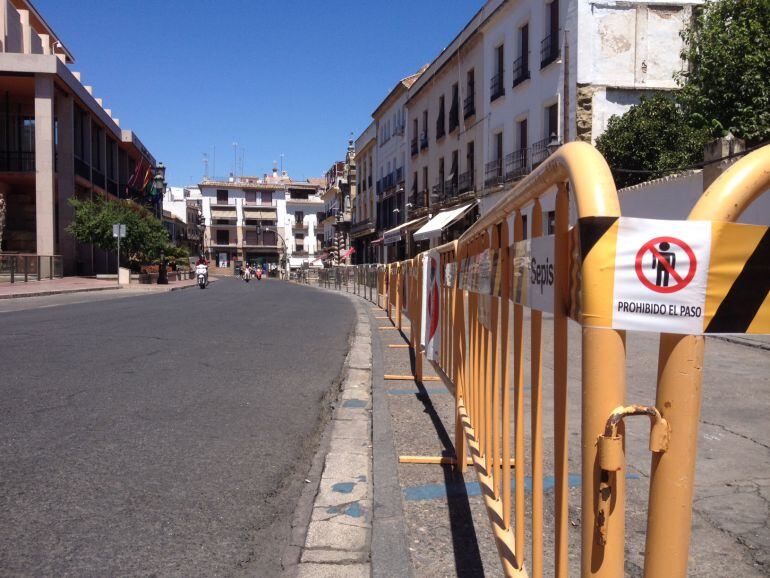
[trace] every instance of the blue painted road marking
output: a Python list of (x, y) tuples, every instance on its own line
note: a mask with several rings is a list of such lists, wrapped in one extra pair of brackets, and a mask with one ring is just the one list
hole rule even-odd
[[(446, 484), (431, 484), (418, 486), (408, 487), (404, 489), (404, 496), (407, 501), (415, 501), (430, 500), (467, 495), (468, 497), (481, 496), (481, 490), (478, 482), (469, 482), (462, 484), (458, 483)], [(555, 484), (555, 478), (552, 476), (544, 476), (543, 490), (547, 492), (553, 489)], [(568, 483), (569, 487), (577, 487), (581, 485), (581, 476), (576, 474), (570, 474), (568, 477)], [(531, 476), (525, 476), (525, 492), (531, 492), (532, 488), (532, 481)], [(640, 479), (638, 474), (627, 474), (625, 479), (632, 480)], [(511, 479), (511, 489), (515, 488), (515, 480)]]

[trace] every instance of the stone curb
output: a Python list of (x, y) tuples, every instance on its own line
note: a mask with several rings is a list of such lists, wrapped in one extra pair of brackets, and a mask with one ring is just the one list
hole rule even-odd
[(341, 387), (332, 417), (326, 428), (307, 481), (319, 479), (317, 486), (311, 483), (304, 491), (295, 513), (291, 543), (284, 553), (282, 562), (285, 576), (312, 577), (334, 576), (367, 577), (371, 576), (370, 559), (372, 526), (373, 496), (371, 468), (372, 453), (371, 418), (371, 339), (368, 314), (362, 301), (352, 300), (356, 310), (357, 322), (351, 338), (350, 348), (343, 367)]
[[(302, 545), (298, 547), (300, 561), (288, 575), (292, 576), (377, 577), (390, 578), (394, 576), (409, 578), (413, 576), (406, 537), (406, 530), (389, 406), (382, 377), (383, 371), (382, 346), (379, 334), (372, 330), (371, 302), (361, 296), (310, 285), (322, 291), (330, 291), (347, 296), (356, 306), (358, 320), (344, 371), (343, 386), (333, 420), (324, 435), (326, 440), (316, 457), (323, 465), (323, 475), (316, 494), (311, 498), (313, 502), (312, 515)], [(362, 458), (370, 465), (366, 485), (349, 477), (362, 468)], [(335, 542), (342, 532), (332, 524), (354, 526), (359, 530), (344, 529), (348, 537), (356, 541), (354, 549), (349, 542)], [(333, 495), (335, 484), (349, 484), (335, 487), (347, 491), (348, 499)], [(369, 436), (364, 440), (361, 436), (362, 420), (366, 420)], [(366, 549), (361, 550), (363, 530), (367, 532)], [(320, 525), (321, 520), (329, 522), (327, 526)], [(355, 425), (343, 421), (360, 421)]]
[[(93, 287), (74, 289), (69, 289), (53, 290), (25, 293), (4, 295), (0, 295), (0, 299), (8, 299), (23, 298), (40, 297), (56, 295), (84, 293), (112, 290), (124, 290), (128, 293), (144, 294), (170, 292), (188, 289), (193, 287), (197, 288), (197, 284), (192, 284), (181, 286), (173, 286), (168, 288), (158, 289), (138, 289), (139, 285), (136, 290), (123, 286)], [(216, 282), (216, 279), (210, 279), (209, 284)], [(151, 284), (147, 287), (153, 287)]]

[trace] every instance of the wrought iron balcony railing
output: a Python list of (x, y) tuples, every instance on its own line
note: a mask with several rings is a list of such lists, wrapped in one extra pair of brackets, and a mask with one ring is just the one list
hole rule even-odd
[(469, 170), (465, 172), (460, 174), (458, 180), (458, 192), (461, 194), (473, 190), (474, 186), (474, 175), (473, 170)]
[(524, 148), (513, 152), (505, 157), (505, 180), (508, 181), (524, 176), (528, 171), (528, 148)]
[(463, 104), (463, 111), (464, 119), (468, 119), (470, 117), (475, 115), (475, 102), (474, 85), (469, 83), (468, 89), (469, 95), (464, 99)]
[(501, 72), (491, 78), (490, 83), (490, 101), (494, 101), (501, 97), (505, 94), (505, 88), (503, 82), (503, 73)]
[(513, 78), (513, 87), (515, 87), (526, 80), (530, 79), (530, 74), (528, 56), (524, 55), (514, 61), (512, 70)]
[(547, 66), (558, 59), (560, 55), (559, 38), (558, 33), (553, 33), (545, 37), (541, 42), (541, 69)]
[(485, 168), (485, 186), (487, 187), (502, 184), (503, 180), (503, 167), (501, 158), (486, 163)]

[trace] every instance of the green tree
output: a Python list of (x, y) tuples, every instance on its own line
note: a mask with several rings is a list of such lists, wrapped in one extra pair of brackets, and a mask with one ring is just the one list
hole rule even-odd
[(94, 200), (82, 200), (75, 198), (68, 200), (74, 209), (74, 218), (67, 229), (80, 243), (92, 243), (101, 249), (107, 251), (117, 251), (117, 239), (112, 236), (112, 225), (119, 223), (126, 224), (126, 237), (121, 240), (121, 254), (128, 258), (133, 268), (144, 262), (158, 258), (161, 250), (169, 246), (168, 234), (161, 222), (146, 209), (128, 200), (106, 200), (102, 197), (98, 197)]
[(671, 97), (659, 94), (651, 97), (642, 97), (640, 104), (631, 107), (624, 115), (611, 117), (605, 132), (596, 139), (596, 146), (609, 164), (618, 187), (625, 187), (668, 174), (673, 169), (698, 163), (703, 160), (703, 147), (709, 138), (708, 131), (690, 126), (683, 111)]
[(695, 24), (682, 32), (686, 47), (682, 54), (689, 64), (688, 70), (676, 76), (681, 88), (677, 97), (692, 125), (707, 128), (714, 137), (723, 136), (728, 131), (752, 144), (770, 139), (770, 0), (717, 0), (706, 3), (695, 19)]

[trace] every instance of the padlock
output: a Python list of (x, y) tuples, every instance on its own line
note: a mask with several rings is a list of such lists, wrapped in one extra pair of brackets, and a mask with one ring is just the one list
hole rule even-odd
[(620, 471), (623, 467), (625, 462), (622, 435), (611, 436), (603, 435), (598, 437), (598, 448), (600, 468), (605, 471), (611, 472)]

